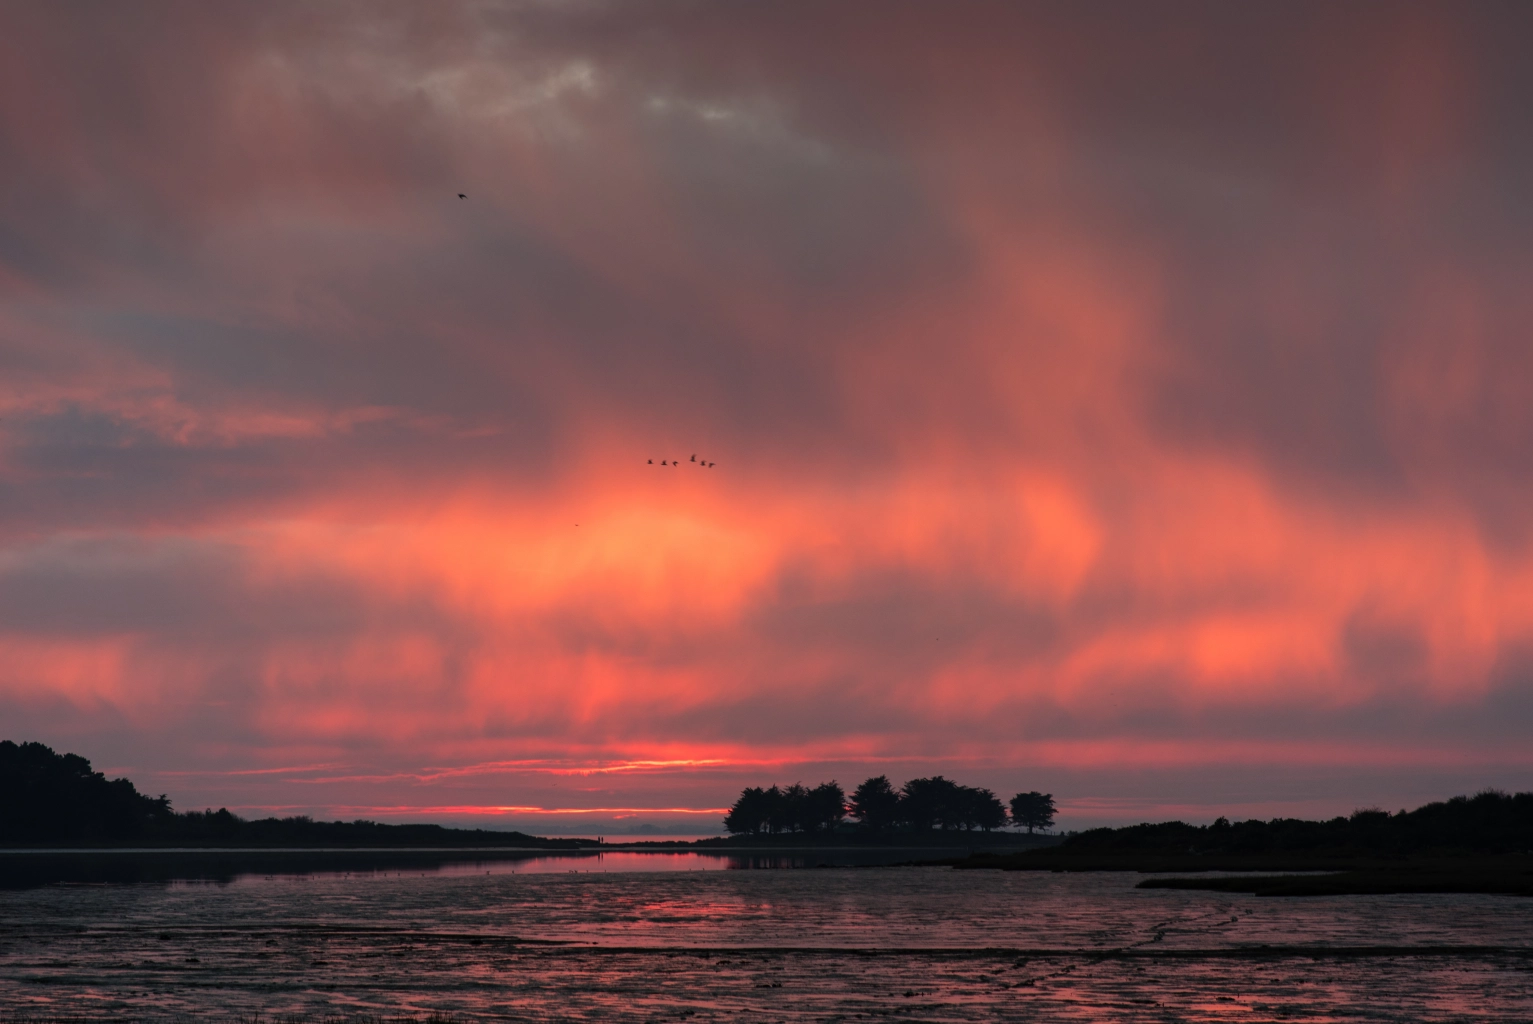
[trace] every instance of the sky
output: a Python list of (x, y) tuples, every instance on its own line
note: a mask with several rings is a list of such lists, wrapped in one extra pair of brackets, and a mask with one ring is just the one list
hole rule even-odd
[(153, 2), (13, 5), (0, 9), (0, 734), (76, 752), (185, 809), (468, 824), (554, 833), (712, 832), (742, 785), (944, 775), (999, 792), (1052, 791), (1065, 827), (1175, 818), (1310, 816), (1404, 807), (1488, 787), (1533, 790), (1533, 322), (1533, 8), (1524, 3), (753, 3), (636, 0), (218, 5)]

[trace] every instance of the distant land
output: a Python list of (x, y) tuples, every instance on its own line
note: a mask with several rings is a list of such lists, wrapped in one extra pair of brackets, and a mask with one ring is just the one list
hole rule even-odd
[(109, 780), (78, 753), (59, 754), (42, 743), (0, 741), (0, 848), (52, 848), (359, 849), (489, 849), (565, 851), (607, 849), (619, 846), (641, 849), (783, 849), (837, 846), (892, 846), (948, 850), (1031, 847), (1059, 841), (1053, 836), (962, 830), (899, 832), (861, 829), (848, 825), (835, 830), (752, 833), (690, 841), (625, 835), (616, 844), (588, 838), (548, 838), (515, 831), (452, 828), (431, 824), (385, 824), (368, 820), (323, 822), (304, 816), (248, 820), (226, 810), (175, 812), (166, 796), (146, 797), (127, 778)]
[(428, 824), (388, 825), (369, 821), (323, 822), (304, 817), (244, 819), (226, 810), (175, 812), (166, 797), (143, 796), (127, 778), (108, 780), (85, 758), (71, 753), (60, 755), (41, 743), (18, 743), (0, 741), (0, 846), (292, 847), (506, 847), (552, 849), (578, 849), (596, 846), (596, 841), (571, 838), (549, 839), (516, 832), (449, 828)]
[[(910, 862), (948, 865), (963, 870), (1130, 871), (1183, 877), (1156, 877), (1141, 882), (1139, 887), (1197, 889), (1282, 896), (1427, 892), (1467, 892), (1533, 895), (1533, 793), (1509, 794), (1490, 790), (1401, 811), (1362, 810), (1326, 821), (1278, 819), (1192, 825), (1177, 821), (1054, 835), (963, 829), (874, 828), (845, 824), (804, 831), (760, 831), (692, 841), (629, 839), (610, 844), (584, 838), (550, 838), (509, 831), (355, 821), (322, 822), (303, 817), (246, 820), (228, 811), (175, 812), (166, 797), (144, 797), (128, 779), (108, 780), (78, 754), (58, 754), (42, 743), (0, 742), (0, 849), (147, 849), (159, 858), (234, 851), (371, 851), (369, 863), (386, 853), (392, 866), (425, 865), (428, 851), (592, 851), (618, 849), (736, 852), (873, 847), (925, 850), (948, 859)], [(115, 863), (109, 867), (83, 865), (93, 872), (148, 871)], [(1235, 877), (1185, 877), (1188, 872), (1239, 872)], [(961, 796), (966, 789), (937, 778), (941, 782)]]
[[(1155, 878), (1139, 883), (1141, 888), (1176, 888), (1250, 893), (1267, 896), (1415, 893), (1495, 893), (1533, 896), (1533, 793), (1508, 794), (1490, 789), (1472, 797), (1461, 796), (1394, 814), (1379, 810), (1362, 810), (1326, 821), (1285, 820), (1230, 822), (1222, 818), (1207, 827), (1175, 822), (1098, 829), (1072, 834), (1050, 848), (1012, 853), (978, 853), (944, 862), (957, 868), (1043, 871), (1242, 872), (1241, 877)], [(1321, 872), (1325, 874), (1275, 875), (1271, 872)]]

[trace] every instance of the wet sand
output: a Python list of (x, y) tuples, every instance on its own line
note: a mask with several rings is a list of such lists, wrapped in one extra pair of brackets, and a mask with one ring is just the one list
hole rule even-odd
[(301, 1014), (450, 1015), (460, 1020), (613, 1021), (805, 1021), (886, 1019), (936, 1021), (1525, 1021), (1533, 1018), (1533, 927), (1521, 901), (1481, 896), (1404, 896), (1265, 900), (1239, 894), (1135, 889), (1138, 877), (877, 868), (839, 871), (578, 872), (249, 877), (227, 884), (56, 886), (0, 893), (0, 1006), (12, 1015), (151, 1020)]

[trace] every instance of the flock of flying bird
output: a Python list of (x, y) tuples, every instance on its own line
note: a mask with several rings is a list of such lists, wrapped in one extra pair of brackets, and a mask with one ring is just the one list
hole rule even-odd
[[(697, 455), (693, 454), (690, 459), (690, 462), (697, 465), (702, 468), (713, 468), (715, 463), (707, 461), (699, 461)], [(679, 459), (675, 459), (667, 460), (663, 459), (660, 464), (662, 466), (678, 466), (681, 464)], [(456, 197), (463, 201), (467, 198), (465, 193), (458, 193)], [(647, 460), (647, 464), (651, 465), (655, 464), (652, 458)]]
[[(693, 454), (690, 459), (690, 462), (695, 464), (702, 468), (713, 468), (714, 463), (705, 460), (699, 461), (697, 455)], [(660, 465), (665, 466), (669, 465), (673, 467), (681, 465), (680, 459), (666, 460), (662, 459)], [(651, 465), (655, 464), (652, 458), (647, 460), (647, 464)]]

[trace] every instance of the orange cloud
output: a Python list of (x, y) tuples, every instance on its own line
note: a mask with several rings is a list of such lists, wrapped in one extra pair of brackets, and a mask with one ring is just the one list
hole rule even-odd
[[(485, 17), (451, 4), (426, 28), (380, 12), (201, 14), (171, 29), (153, 11), (102, 16), (166, 29), (142, 52), (41, 12), (18, 17), (0, 55), (0, 152), (17, 153), (18, 200), (0, 199), (0, 709), (23, 737), (100, 743), (198, 800), (382, 814), (713, 814), (743, 780), (886, 771), (975, 771), (1002, 789), (1053, 771), (1064, 785), (1125, 786), (1130, 773), (1252, 768), (1251, 806), (1298, 806), (1315, 772), (1410, 774), (1413, 793), (1460, 770), (1527, 778), (1514, 727), (1532, 706), (1533, 566), (1526, 523), (1528, 439), (1526, 154), (1508, 147), (1524, 63), (1496, 18), (1472, 10), (1361, 19), (1344, 11), (1099, 20), (974, 4), (845, 22), (788, 4), (730, 14), (653, 10), (645, 32), (615, 9)], [(1080, 807), (1141, 806), (1127, 796), (1078, 792)], [(42, 109), (15, 100), (61, 78)]]

